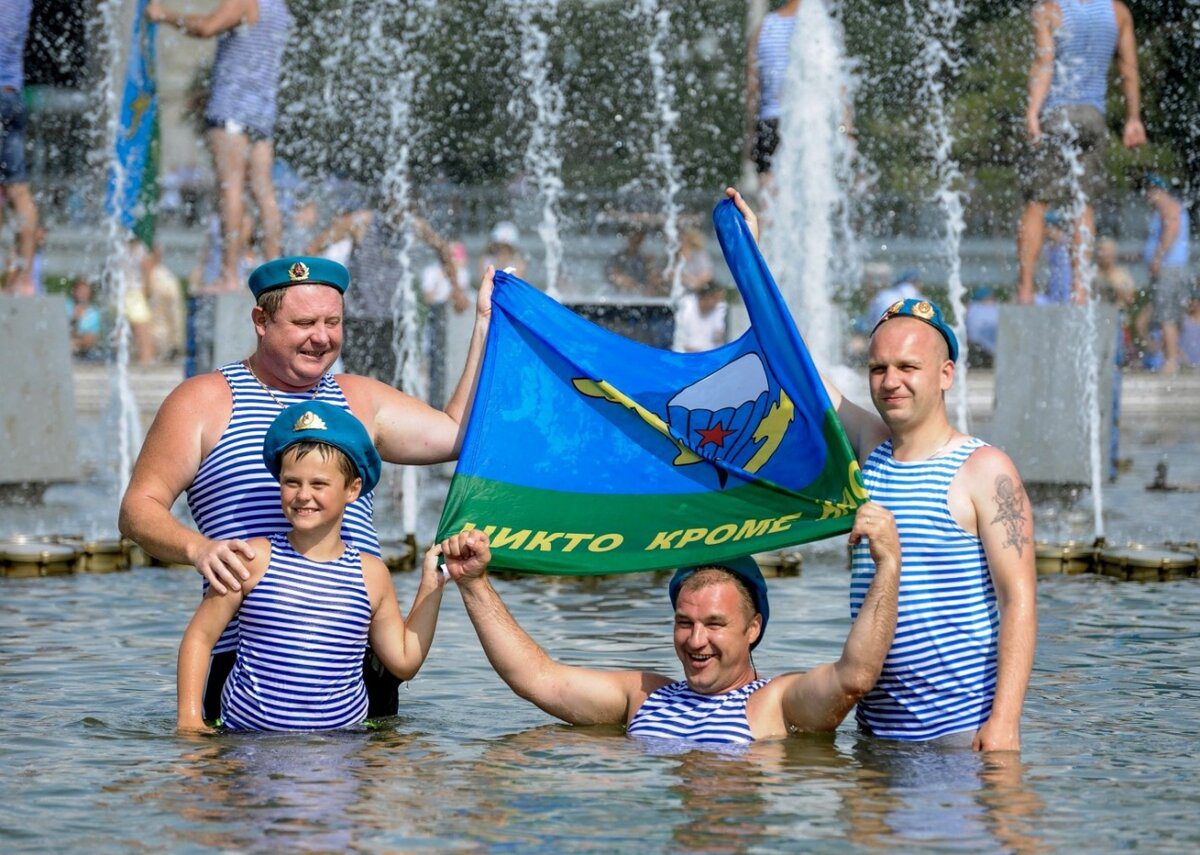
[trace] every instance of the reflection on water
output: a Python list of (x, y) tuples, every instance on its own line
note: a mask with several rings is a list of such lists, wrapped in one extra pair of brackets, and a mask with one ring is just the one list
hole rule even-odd
[[(0, 837), (7, 849), (118, 851), (147, 849), (320, 850), (505, 849), (519, 851), (921, 851), (950, 849), (988, 852), (1103, 851), (1152, 844), (1156, 851), (1191, 851), (1200, 843), (1194, 812), (1198, 774), (1190, 754), (1200, 722), (1200, 582), (1116, 584), (1102, 577), (1048, 577), (1041, 584), (1039, 653), (1026, 708), (1023, 755), (983, 757), (962, 749), (901, 745), (861, 737), (849, 720), (837, 734), (755, 744), (742, 753), (675, 752), (625, 737), (618, 729), (562, 727), (512, 695), (487, 666), (457, 597), (448, 595), (433, 651), (421, 676), (404, 690), (401, 715), (373, 730), (317, 735), (228, 735), (182, 738), (173, 733), (175, 647), (197, 595), (193, 573), (141, 569), (125, 574), (0, 581), (0, 663), (7, 713), (0, 722), (2, 765)], [(609, 667), (641, 665), (679, 674), (671, 649), (665, 577), (646, 575), (576, 581), (528, 578), (498, 580), (515, 614), (547, 648), (567, 661)], [(845, 567), (837, 557), (812, 560), (800, 578), (772, 580), (773, 627), (755, 659), (764, 675), (805, 668), (837, 656), (848, 622)], [(402, 602), (411, 596), (415, 576), (396, 576)]]

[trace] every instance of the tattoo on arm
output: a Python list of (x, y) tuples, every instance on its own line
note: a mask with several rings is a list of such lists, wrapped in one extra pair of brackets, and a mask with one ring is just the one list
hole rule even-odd
[(999, 523), (1004, 526), (1006, 538), (1001, 547), (1014, 546), (1019, 557), (1022, 553), (1024, 545), (1030, 542), (1030, 538), (1025, 536), (1022, 529), (1025, 518), (1025, 497), (1024, 490), (1018, 487), (1008, 475), (999, 475), (996, 480), (996, 494), (994, 498), (997, 506), (998, 512), (992, 523)]

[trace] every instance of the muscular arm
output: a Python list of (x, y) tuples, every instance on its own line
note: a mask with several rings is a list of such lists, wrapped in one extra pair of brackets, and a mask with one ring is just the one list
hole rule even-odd
[(1123, 3), (1114, 2), (1114, 11), (1118, 26), (1117, 61), (1122, 91), (1124, 96), (1126, 117), (1122, 140), (1125, 148), (1132, 148), (1146, 143), (1146, 133), (1140, 117), (1140, 81), (1138, 67), (1136, 42), (1131, 13)]
[(185, 381), (170, 394), (160, 408), (142, 446), (120, 506), (118, 525), (120, 531), (152, 555), (168, 562), (193, 564), (223, 594), (228, 586), (238, 589), (238, 578), (248, 578), (242, 558), (254, 558), (253, 552), (244, 541), (214, 541), (184, 525), (172, 515), (171, 509), (177, 499), (190, 485), (198, 472), (206, 446), (213, 444), (227, 423), (233, 405), (227, 385), (220, 373), (210, 373)]
[(901, 561), (898, 535), (892, 515), (880, 505), (868, 503), (859, 508), (850, 537), (851, 545), (866, 537), (877, 569), (860, 611), (848, 635), (840, 658), (835, 663), (821, 665), (806, 673), (785, 675), (788, 682), (782, 696), (783, 718), (790, 731), (830, 731), (835, 729), (858, 701), (872, 689), (878, 679), (895, 634)]
[(386, 566), (375, 556), (362, 555), (363, 574), (374, 609), (369, 636), (372, 649), (387, 669), (398, 678), (407, 681), (414, 678), (425, 661), (433, 641), (442, 598), (442, 585), (437, 565), (438, 553), (434, 548), (427, 553), (423, 566), (421, 580), (406, 622), (401, 616), (393, 584)]
[(459, 586), (465, 607), (487, 657), (493, 668), (515, 693), (551, 715), (572, 724), (626, 723), (632, 710), (639, 706), (649, 692), (668, 682), (666, 678), (642, 672), (602, 671), (561, 664), (552, 659), (519, 625), (492, 586), (485, 572), (490, 555), (485, 534), (473, 530), (452, 537), (442, 545), (447, 568)]
[(243, 23), (255, 24), (259, 17), (259, 9), (257, 0), (224, 0), (208, 14), (187, 14), (169, 10), (161, 3), (156, 1), (148, 4), (145, 15), (151, 22), (168, 24), (194, 37), (205, 38), (216, 36)]
[(1035, 555), (1032, 510), (1019, 475), (1007, 455), (995, 448), (981, 448), (970, 457), (962, 473), (968, 485), (977, 520), (978, 531), (987, 559), (1000, 613), (997, 686), (990, 717), (975, 737), (974, 746), (977, 750), (1020, 750), (1020, 717), (1032, 667), (1037, 632)]
[(444, 411), (436, 410), (418, 399), (372, 379), (355, 375), (339, 375), (338, 379), (355, 415), (371, 429), (381, 457), (390, 463), (419, 464), (447, 461), (457, 457), (475, 389), (490, 321), (492, 283), (492, 272), (489, 268), (478, 293), (476, 318), (464, 371), (453, 394)]
[(1029, 96), (1026, 117), (1026, 128), (1030, 139), (1036, 142), (1041, 137), (1040, 114), (1050, 89), (1053, 76), (1054, 53), (1053, 32), (1060, 23), (1061, 13), (1056, 2), (1049, 0), (1036, 5), (1033, 12), (1034, 55), (1029, 74), (1028, 87)]

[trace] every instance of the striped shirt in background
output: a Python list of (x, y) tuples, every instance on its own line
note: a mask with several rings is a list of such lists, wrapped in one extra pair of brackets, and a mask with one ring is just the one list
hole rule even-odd
[(210, 98), (205, 111), (205, 119), (217, 124), (232, 121), (249, 128), (268, 138), (273, 136), (277, 110), (277, 95), (282, 60), (293, 18), (284, 0), (258, 0), (259, 18), (255, 24), (241, 24), (219, 36), (212, 72)]
[(654, 691), (639, 708), (627, 730), (629, 736), (665, 739), (683, 739), (703, 744), (749, 743), (753, 740), (746, 712), (746, 703), (753, 693), (769, 681), (760, 679), (727, 693), (715, 695), (702, 695), (691, 690), (686, 681), (679, 681)]
[(362, 666), (372, 612), (362, 573), (360, 553), (350, 545), (337, 560), (325, 563), (310, 560), (296, 553), (285, 535), (273, 535), (269, 567), (263, 577), (247, 595), (240, 609), (241, 631), (236, 660), (222, 694), (222, 724), (234, 730), (333, 730), (364, 721), (368, 705)]
[(0, 0), (0, 88), (22, 89), (24, 84), (23, 54), (28, 32), (31, 10), (31, 0)]
[[(202, 463), (187, 493), (188, 507), (201, 534), (213, 540), (247, 539), (285, 533), (291, 528), (282, 511), (280, 486), (262, 461), (263, 442), (268, 429), (282, 408), (313, 399), (330, 402), (351, 411), (342, 391), (331, 374), (324, 374), (315, 392), (290, 393), (278, 390), (267, 391), (241, 361), (219, 368), (229, 384), (233, 398), (232, 415), (224, 433)], [(381, 554), (373, 519), (373, 492), (368, 492), (346, 507), (341, 534), (345, 542), (366, 553), (377, 556)], [(237, 643), (238, 620), (235, 616), (214, 648), (214, 654), (234, 650)]]
[[(946, 498), (951, 481), (973, 451), (986, 444), (974, 437), (950, 452), (924, 461), (903, 462), (893, 459), (890, 439), (872, 452), (862, 472), (870, 498), (893, 513), (900, 536), (902, 565), (896, 635), (876, 687), (858, 703), (856, 716), (860, 726), (877, 736), (905, 740), (924, 740), (977, 729), (989, 718), (996, 685), (999, 620), (996, 596), (981, 540), (961, 528), (951, 515)], [(866, 542), (854, 547), (850, 596), (852, 619), (858, 616), (875, 571)]]
[(1059, 107), (1084, 104), (1093, 106), (1104, 114), (1108, 68), (1116, 49), (1118, 30), (1112, 0), (1056, 0), (1061, 12), (1061, 26), (1054, 31), (1054, 66), (1052, 82), (1043, 110)]
[(760, 93), (759, 109), (757, 118), (761, 120), (778, 119), (782, 112), (782, 95), (787, 72), (791, 40), (797, 16), (782, 16), (776, 13), (769, 13), (763, 19), (756, 47), (756, 56)]

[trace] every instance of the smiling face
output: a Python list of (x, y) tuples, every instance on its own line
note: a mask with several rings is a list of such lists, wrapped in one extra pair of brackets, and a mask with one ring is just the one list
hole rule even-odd
[(342, 341), (343, 297), (335, 288), (316, 284), (304, 284), (285, 287), (278, 309), (270, 316), (260, 307), (255, 308), (252, 316), (259, 342), (255, 361), (268, 376), (269, 381), (288, 391), (307, 389), (314, 385), (337, 359)]
[(894, 434), (919, 427), (934, 415), (945, 410), (944, 394), (952, 384), (955, 364), (949, 360), (948, 346), (937, 330), (925, 322), (913, 318), (899, 317), (887, 321), (878, 328), (871, 339), (868, 360), (869, 381), (872, 399), (881, 417)]
[(755, 612), (744, 591), (727, 578), (681, 587), (676, 603), (674, 634), (674, 645), (690, 688), (699, 694), (714, 695), (733, 690), (754, 680), (754, 671), (750, 658), (750, 646), (758, 637), (761, 630), (761, 617)]
[(292, 446), (283, 453), (280, 469), (281, 503), (285, 517), (295, 530), (310, 531), (333, 526), (340, 528), (345, 506), (357, 498), (362, 484), (346, 456), (333, 447), (322, 444), (315, 444), (311, 447)]

